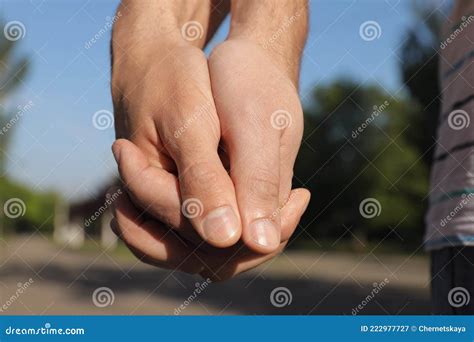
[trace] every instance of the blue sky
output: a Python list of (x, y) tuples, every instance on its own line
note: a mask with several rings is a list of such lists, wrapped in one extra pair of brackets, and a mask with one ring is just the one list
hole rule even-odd
[[(11, 0), (0, 2), (0, 10), (6, 22), (15, 20), (25, 24), (26, 34), (19, 44), (17, 54), (30, 56), (32, 62), (31, 71), (15, 95), (8, 102), (8, 107), (14, 108), (32, 101), (33, 106), (14, 127), (12, 146), (9, 152), (8, 174), (14, 179), (40, 190), (58, 190), (67, 197), (76, 199), (92, 194), (115, 174), (115, 164), (110, 149), (114, 136), (113, 129), (99, 130), (92, 125), (92, 116), (99, 110), (112, 110), (109, 88), (109, 32), (86, 50), (85, 45), (112, 17), (118, 4), (117, 0), (51, 0)], [(340, 77), (352, 78), (360, 82), (376, 83), (393, 93), (402, 91), (398, 68), (398, 53), (406, 31), (415, 21), (410, 0), (365, 0), (360, 1), (314, 0), (311, 4), (311, 23), (308, 41), (303, 58), (301, 74), (301, 95), (304, 103), (308, 103), (309, 95), (314, 86), (328, 83)], [(369, 20), (378, 22), (381, 29), (380, 38), (370, 41), (360, 39), (359, 26)], [(227, 23), (220, 28), (211, 46), (226, 38)]]

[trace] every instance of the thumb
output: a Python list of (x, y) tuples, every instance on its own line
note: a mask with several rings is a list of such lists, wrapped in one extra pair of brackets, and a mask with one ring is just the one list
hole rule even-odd
[(291, 190), (288, 200), (285, 204), (281, 209), (281, 242), (287, 241), (291, 236), (297, 227), (301, 218), (307, 207), (309, 203), (311, 196), (310, 192), (307, 189), (301, 188)]
[(228, 139), (228, 145), (231, 168), (231, 176), (234, 183), (243, 226), (242, 237), (247, 246), (257, 252), (264, 253), (270, 253), (276, 250), (280, 245), (281, 231), (279, 203), (280, 171), (280, 136), (277, 130), (265, 130), (255, 126), (256, 131), (239, 131), (235, 129)]

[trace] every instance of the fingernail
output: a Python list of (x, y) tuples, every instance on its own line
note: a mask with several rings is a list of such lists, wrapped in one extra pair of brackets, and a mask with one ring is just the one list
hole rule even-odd
[(268, 248), (275, 248), (279, 246), (280, 242), (280, 233), (276, 225), (271, 220), (267, 219), (260, 219), (251, 223), (249, 228), (250, 230), (251, 237), (255, 243)]
[(118, 164), (120, 161), (120, 155), (121, 149), (116, 142), (112, 146), (112, 151), (115, 159)]
[(239, 225), (237, 217), (232, 208), (228, 206), (224, 206), (219, 208), (215, 209), (208, 214), (203, 221), (202, 227), (205, 238), (210, 242), (217, 243), (223, 243), (233, 238), (237, 234)]

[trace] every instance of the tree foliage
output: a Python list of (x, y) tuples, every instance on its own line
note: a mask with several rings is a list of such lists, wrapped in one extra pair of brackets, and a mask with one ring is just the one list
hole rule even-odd
[(8, 179), (5, 172), (8, 155), (9, 144), (16, 125), (12, 121), (17, 115), (17, 108), (12, 110), (7, 108), (7, 101), (28, 73), (29, 62), (27, 57), (18, 57), (16, 51), (18, 41), (7, 40), (4, 35), (0, 35), (0, 147), (0, 203), (2, 207), (0, 211), (0, 232), (19, 232), (36, 229), (51, 230), (53, 226), (55, 195), (51, 193), (40, 193), (26, 186), (20, 185)]
[[(336, 239), (349, 231), (355, 236), (380, 239), (388, 237), (397, 239), (401, 242), (407, 239), (419, 241), (423, 230), (423, 198), (427, 190), (428, 171), (420, 150), (408, 138), (406, 133), (413, 121), (413, 117), (418, 114), (418, 107), (409, 100), (393, 97), (374, 86), (363, 86), (347, 80), (341, 80), (327, 86), (316, 89), (314, 93), (315, 105), (305, 111), (305, 131), (302, 147), (296, 164), (295, 185), (309, 188), (313, 196), (308, 212), (301, 225), (314, 237)], [(375, 199), (374, 203), (380, 203), (380, 207), (376, 209), (379, 214), (370, 219), (364, 216), (358, 205), (366, 199)]]
[[(306, 125), (303, 145), (296, 164), (295, 185), (308, 187), (312, 191), (313, 197), (307, 214), (302, 222), (303, 229), (316, 238), (337, 239), (342, 236), (350, 237), (348, 230), (356, 237), (361, 236), (378, 241), (394, 240), (402, 246), (418, 245), (421, 241), (424, 229), (424, 218), (429, 169), (431, 165), (440, 105), (438, 78), (438, 36), (442, 19), (438, 13), (428, 6), (423, 5), (415, 7), (415, 12), (420, 19), (407, 33), (401, 51), (400, 72), (407, 91), (405, 97), (393, 97), (375, 86), (363, 86), (347, 80), (340, 80), (314, 91), (314, 105), (305, 111)], [(375, 198), (380, 204), (380, 214), (370, 218), (362, 217), (359, 205), (366, 198)], [(380, 114), (373, 116), (373, 106), (378, 106), (386, 101), (389, 103)], [(361, 132), (357, 129), (364, 126)]]
[[(17, 58), (14, 52), (17, 42), (6, 39), (4, 35), (0, 35), (0, 126), (2, 129), (7, 126), (9, 122), (13, 119), (16, 114), (16, 111), (6, 109), (6, 101), (12, 94), (15, 89), (20, 85), (28, 70), (29, 63), (27, 57)], [(0, 132), (0, 175), (4, 175), (7, 159), (8, 161), (7, 152), (12, 134), (10, 130), (7, 132)]]

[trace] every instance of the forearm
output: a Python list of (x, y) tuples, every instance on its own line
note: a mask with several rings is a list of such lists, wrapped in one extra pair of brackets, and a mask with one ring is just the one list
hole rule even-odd
[(231, 26), (229, 35), (229, 39), (245, 39), (254, 41), (260, 45), (265, 49), (274, 57), (275, 61), (288, 70), (293, 80), (297, 81), (299, 72), (299, 68), (302, 51), (306, 40), (308, 21), (308, 7), (307, 0), (262, 0), (258, 1), (246, 0), (231, 0)]

